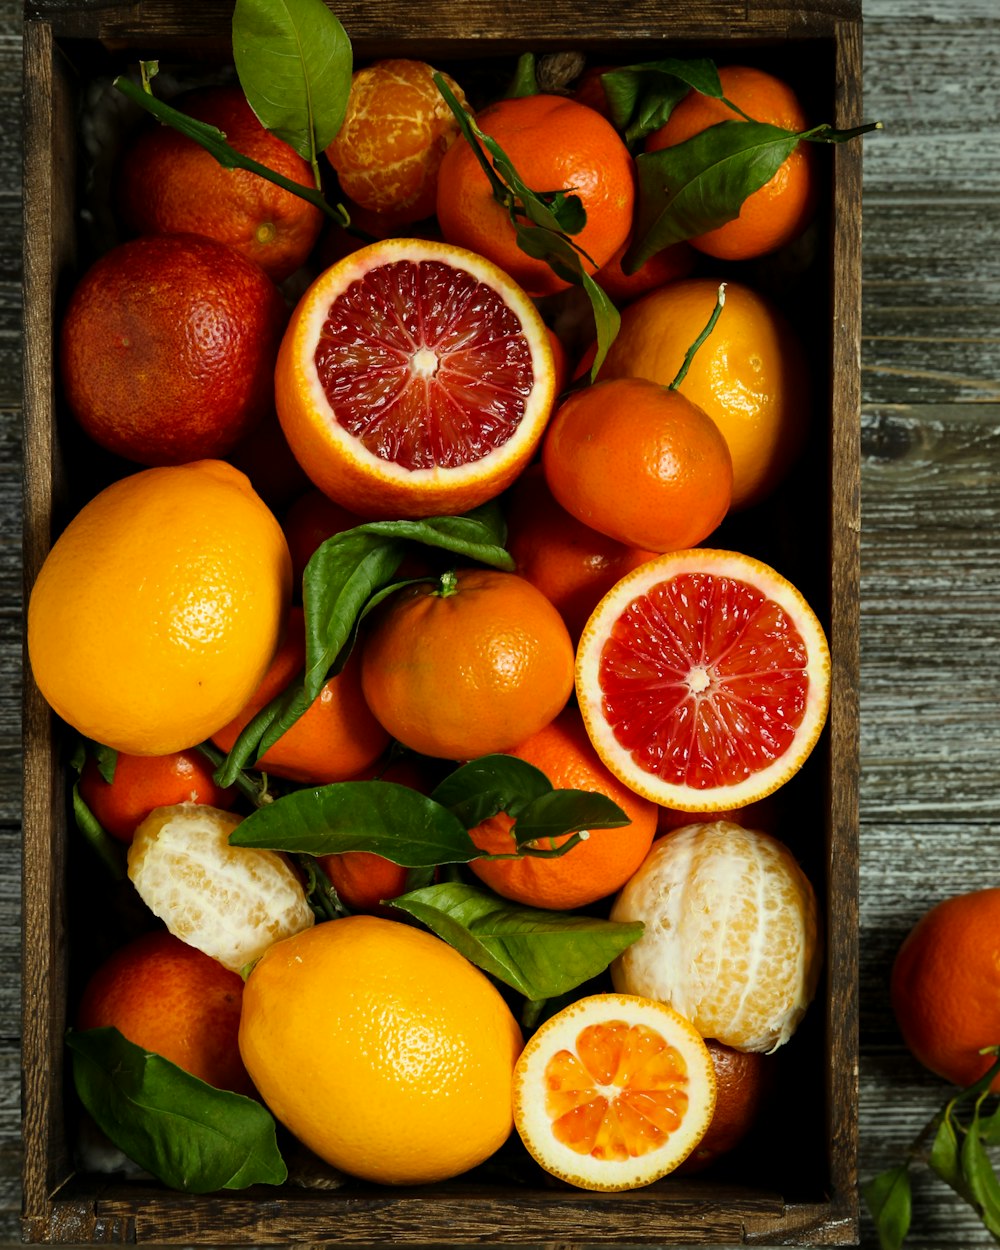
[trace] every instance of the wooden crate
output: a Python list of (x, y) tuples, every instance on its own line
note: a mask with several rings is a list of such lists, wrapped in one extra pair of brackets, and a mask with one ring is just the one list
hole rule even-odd
[[(784, 1090), (759, 1141), (720, 1172), (664, 1180), (644, 1190), (601, 1196), (550, 1183), (535, 1169), (506, 1183), (479, 1174), (424, 1189), (389, 1190), (358, 1183), (335, 1189), (284, 1186), (195, 1199), (156, 1186), (79, 1173), (74, 1166), (74, 1097), (68, 1088), (63, 1037), (71, 991), (72, 953), (90, 938), (72, 926), (70, 902), (88, 888), (68, 818), (59, 726), (28, 677), (25, 694), (23, 1029), (24, 1238), (29, 1242), (195, 1244), (327, 1243), (636, 1245), (717, 1244), (856, 1245), (858, 787), (859, 402), (861, 151), (855, 142), (829, 150), (824, 205), (814, 254), (796, 297), (820, 384), (811, 450), (798, 492), (766, 508), (761, 525), (787, 537), (794, 574), (825, 622), (833, 656), (833, 696), (828, 727), (801, 780), (803, 830), (791, 844), (819, 891), (826, 913), (826, 971), (815, 1003), (791, 1046)], [(227, 57), (231, 6), (221, 0), (61, 4), (38, 0), (25, 21), (25, 574), (28, 587), (73, 503), (73, 477), (53, 373), (54, 333), (66, 295), (86, 258), (79, 230), (77, 120), (87, 82), (148, 56), (181, 63)], [(352, 38), (357, 61), (394, 52), (422, 56), (438, 64), (534, 51), (582, 50), (594, 61), (623, 63), (696, 53), (773, 68), (802, 89), (816, 118), (844, 128), (860, 122), (861, 0), (686, 0), (636, 0), (622, 8), (578, 0), (421, 0), (344, 0), (335, 9)]]

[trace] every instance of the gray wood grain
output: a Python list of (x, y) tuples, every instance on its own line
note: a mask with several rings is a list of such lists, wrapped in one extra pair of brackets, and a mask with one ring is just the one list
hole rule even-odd
[[(884, 120), (885, 132), (865, 140), (863, 387), (862, 599), (861, 1172), (865, 1177), (897, 1160), (948, 1091), (904, 1052), (886, 999), (889, 968), (903, 936), (922, 911), (944, 896), (995, 881), (994, 864), (1000, 808), (1000, 654), (996, 608), (1000, 596), (1000, 11), (995, 0), (865, 0), (865, 116)], [(0, 954), (6, 974), (0, 980), (0, 1242), (17, 1242), (19, 1198), (19, 911), (20, 435), (20, 4), (0, 0)], [(936, 1179), (918, 1175), (910, 1246), (917, 1250), (994, 1245), (974, 1216)], [(874, 1231), (865, 1219), (862, 1245), (875, 1247)]]

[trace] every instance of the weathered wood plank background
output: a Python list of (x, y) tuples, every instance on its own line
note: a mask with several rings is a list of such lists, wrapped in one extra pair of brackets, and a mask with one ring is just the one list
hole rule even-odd
[[(865, 139), (864, 217), (862, 730), (861, 1171), (865, 1177), (897, 1160), (946, 1092), (902, 1050), (886, 998), (892, 956), (909, 927), (929, 905), (949, 894), (997, 882), (995, 860), (1000, 822), (1000, 513), (1000, 7), (995, 0), (865, 0), (865, 113), (885, 121), (886, 133)], [(0, 954), (0, 1244), (19, 1240), (19, 911), (20, 437), (20, 2), (0, 0)], [(910, 1245), (916, 1250), (994, 1245), (977, 1220), (938, 1181), (919, 1175)], [(862, 1245), (878, 1244), (866, 1219)]]

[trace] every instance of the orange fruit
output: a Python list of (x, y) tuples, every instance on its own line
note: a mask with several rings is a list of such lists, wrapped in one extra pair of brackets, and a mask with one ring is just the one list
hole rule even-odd
[(461, 569), (436, 583), (418, 583), (394, 592), (370, 632), (362, 653), (362, 689), (371, 710), (388, 732), (405, 746), (430, 757), (461, 760), (514, 748), (554, 718), (568, 700), (573, 686), (573, 645), (560, 615), (540, 591), (514, 574), (485, 569)]
[[(352, 655), (340, 673), (327, 679), (312, 705), (257, 761), (254, 768), (309, 785), (321, 785), (347, 779), (376, 760), (390, 743), (388, 735), (371, 713), (362, 694), (359, 659)], [(249, 721), (304, 671), (306, 652), (304, 614), (297, 606), (291, 610), (286, 635), (260, 685), (236, 717), (212, 735), (213, 743), (228, 753)]]
[(702, 1038), (684, 1017), (662, 1004), (635, 995), (601, 994), (581, 998), (544, 1022), (527, 1043), (515, 1067), (513, 1092), (515, 1125), (528, 1151), (547, 1172), (570, 1184), (593, 1191), (629, 1190), (646, 1185), (674, 1170), (696, 1146), (711, 1120), (716, 1098), (713, 1062)]
[(313, 925), (314, 919), (299, 878), (284, 857), (271, 851), (230, 845), (230, 839), (243, 817), (202, 804), (185, 803), (155, 809), (137, 829), (128, 852), (128, 875), (141, 899), (174, 936), (237, 972), (258, 958), (274, 942)]
[(558, 408), (548, 428), (541, 457), (548, 486), (558, 503), (584, 524), (626, 545), (661, 552), (697, 545), (716, 529), (729, 510), (733, 484), (733, 465), (727, 443), (713, 419), (681, 393), (640, 377), (624, 377), (587, 386), (571, 394)]
[(271, 408), (271, 377), (287, 314), (279, 291), (260, 268), (223, 243), (189, 234), (143, 237), (110, 249), (86, 272), (71, 295), (60, 331), (59, 364), (67, 405), (89, 437), (115, 454), (147, 466), (178, 464), (201, 458), (225, 456)]
[(353, 528), (362, 523), (360, 518), (343, 508), (317, 489), (310, 489), (296, 498), (286, 511), (282, 524), (292, 559), (293, 583), (301, 597), (302, 576), (310, 558), (322, 543), (335, 534)]
[(165, 931), (148, 932), (117, 950), (97, 968), (85, 985), (77, 1013), (76, 1026), (82, 1030), (112, 1026), (136, 1046), (159, 1055), (212, 1086), (251, 1096), (254, 1091), (238, 1050), (238, 1032), (244, 983), (239, 975)]
[[(594, 110), (565, 97), (543, 94), (499, 100), (477, 114), (477, 124), (482, 132), (499, 143), (526, 186), (539, 193), (565, 191), (579, 197), (586, 212), (586, 226), (571, 239), (590, 259), (583, 258), (586, 270), (593, 273), (609, 260), (631, 230), (635, 194), (633, 158), (608, 120)], [(470, 145), (463, 140), (452, 145), (442, 163), (438, 178), (437, 217), (445, 239), (489, 258), (535, 297), (566, 289), (571, 284), (556, 275), (547, 262), (529, 256), (519, 248), (514, 227), (506, 209), (494, 199), (489, 182)]]
[(716, 1082), (716, 1102), (714, 1112), (708, 1128), (695, 1149), (680, 1166), (679, 1171), (686, 1173), (701, 1171), (738, 1146), (759, 1120), (773, 1090), (776, 1060), (759, 1052), (742, 1052), (712, 1039), (705, 1039), (713, 1062)]
[[(770, 180), (743, 201), (737, 218), (689, 241), (699, 251), (724, 260), (745, 260), (775, 251), (800, 235), (814, 216), (818, 195), (818, 175), (813, 148), (809, 141), (799, 143)], [(808, 128), (808, 119), (792, 88), (766, 71), (746, 66), (725, 66), (718, 71), (725, 96), (755, 120), (798, 132)], [(746, 121), (722, 101), (692, 90), (673, 110), (665, 125), (647, 137), (645, 148), (649, 153), (677, 145), (719, 123)]]
[(615, 900), (609, 916), (615, 921), (644, 923), (644, 933), (611, 966), (612, 981), (619, 992), (644, 995), (669, 1004), (691, 1021), (700, 1034), (739, 1050), (771, 1052), (790, 1040), (815, 992), (821, 963), (816, 899), (811, 884), (785, 845), (769, 835), (719, 821), (687, 826), (657, 840), (646, 859)]
[(654, 552), (627, 546), (583, 524), (557, 503), (548, 488), (541, 465), (530, 466), (505, 496), (505, 516), (508, 528), (507, 549), (516, 562), (516, 572), (539, 589), (560, 612), (574, 641), (578, 639), (590, 614), (602, 596), (627, 572), (654, 556)]
[(622, 267), (622, 261), (631, 241), (629, 236), (595, 275), (594, 279), (618, 306), (624, 305), (653, 289), (689, 275), (695, 267), (697, 257), (693, 249), (686, 243), (678, 243), (664, 248), (657, 252), (632, 273), (626, 273)]
[[(890, 985), (892, 1007), (906, 1046), (920, 1063), (945, 1080), (965, 1088), (982, 1077), (995, 1060), (995, 1056), (979, 1054), (980, 1049), (1000, 1043), (1000, 888), (985, 888), (944, 899), (922, 915), (902, 943), (893, 964)], [(1000, 1076), (991, 1084), (992, 1093), (1000, 1093)]]
[(581, 710), (596, 750), (611, 771), (637, 792), (677, 811), (712, 812), (745, 806), (776, 790), (802, 767), (824, 728), (829, 701), (830, 657), (822, 626), (798, 590), (772, 568), (739, 552), (698, 549), (666, 554), (627, 574), (599, 604), (584, 631), (577, 653), (576, 688)]
[[(656, 831), (657, 810), (655, 805), (636, 795), (609, 773), (595, 753), (577, 709), (570, 707), (510, 753), (540, 769), (555, 788), (593, 791), (604, 795), (623, 809), (631, 824), (618, 828), (589, 830), (586, 839), (558, 858), (475, 859), (468, 864), (475, 875), (502, 896), (533, 907), (567, 910), (584, 907), (619, 890), (644, 860)], [(478, 848), (493, 854), (510, 854), (516, 851), (511, 818), (502, 813), (487, 819), (469, 832)], [(566, 836), (540, 840), (544, 847), (553, 848), (568, 840)]]
[[(712, 332), (698, 350), (678, 391), (708, 414), (723, 433), (733, 460), (732, 506), (739, 509), (761, 501), (784, 476), (804, 443), (810, 407), (808, 377), (803, 350), (791, 326), (771, 302), (742, 284), (727, 282), (725, 305)], [(642, 377), (668, 385), (674, 380), (687, 352), (709, 320), (718, 296), (718, 282), (709, 278), (693, 278), (667, 284), (630, 304), (623, 312), (621, 329), (600, 372), (600, 378)]]
[(75, 516), (53, 546), (31, 591), (27, 619), (28, 652), (35, 681), (54, 710), (85, 736), (129, 754), (162, 755), (192, 747), (214, 733), (242, 708), (261, 680), (282, 635), (290, 592), (290, 558), (281, 528), (238, 470), (223, 462), (209, 460), (181, 466), (148, 469), (113, 482)]
[(222, 809), (230, 808), (236, 800), (236, 788), (220, 788), (213, 778), (214, 767), (203, 754), (193, 749), (160, 756), (136, 756), (121, 752), (117, 754), (112, 782), (104, 781), (95, 757), (89, 755), (80, 774), (79, 791), (85, 803), (105, 831), (124, 843), (131, 842), (135, 829), (154, 808), (185, 802), (203, 803)]
[(239, 1044), (245, 1064), (267, 1106), (299, 1140), (326, 1162), (365, 1180), (392, 1185), (422, 1184), (453, 1177), (483, 1162), (503, 1144), (512, 1129), (511, 1075), (523, 1041), (516, 1021), (493, 983), (452, 947), (426, 931), (377, 917), (355, 916), (323, 923), (271, 948), (250, 973), (244, 992)]
[(287, 508), (294, 499), (310, 488), (311, 483), (289, 448), (272, 403), (271, 408), (262, 421), (240, 440), (225, 458), (249, 478), (254, 489), (276, 514)]
[(463, 512), (502, 492), (532, 457), (550, 413), (554, 395), (554, 367), (548, 333), (534, 305), (516, 285), (487, 260), (451, 245), (412, 239), (389, 239), (358, 250), (325, 271), (306, 292), (294, 311), (279, 352), (275, 381), (278, 413), (291, 448), (316, 486), (344, 507), (367, 519)]
[[(325, 151), (346, 196), (368, 211), (390, 214), (396, 226), (418, 221), (434, 215), (439, 167), (445, 153), (461, 132), (458, 123), (433, 80), (435, 69), (425, 62), (413, 59), (393, 58), (378, 61), (353, 73), (345, 118), (337, 135)], [(448, 74), (441, 75), (463, 109), (467, 106), (463, 91)]]
[[(172, 127), (150, 123), (126, 151), (120, 163), (116, 188), (118, 213), (126, 226), (137, 234), (199, 234), (228, 244), (261, 267), (276, 283), (286, 279), (306, 261), (321, 231), (323, 211), (303, 198), (248, 170), (224, 168), (207, 150)], [(315, 189), (314, 177), (307, 161), (260, 123), (238, 85), (206, 87), (188, 91), (171, 103), (190, 117), (220, 129), (233, 148), (296, 184)]]

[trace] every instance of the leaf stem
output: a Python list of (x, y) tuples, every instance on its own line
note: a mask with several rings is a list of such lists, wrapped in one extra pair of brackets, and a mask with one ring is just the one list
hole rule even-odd
[[(269, 792), (266, 775), (262, 773), (260, 781), (254, 779), (242, 769), (237, 769), (226, 783), (235, 785), (242, 795), (246, 798), (257, 808), (263, 807), (274, 800), (274, 796)], [(210, 761), (217, 773), (226, 761), (227, 757), (206, 740), (198, 745), (196, 749)]]
[(677, 374), (667, 389), (677, 390), (687, 373), (694, 356), (713, 330), (725, 304), (725, 293), (726, 281), (719, 284), (716, 304), (709, 321), (688, 350)]

